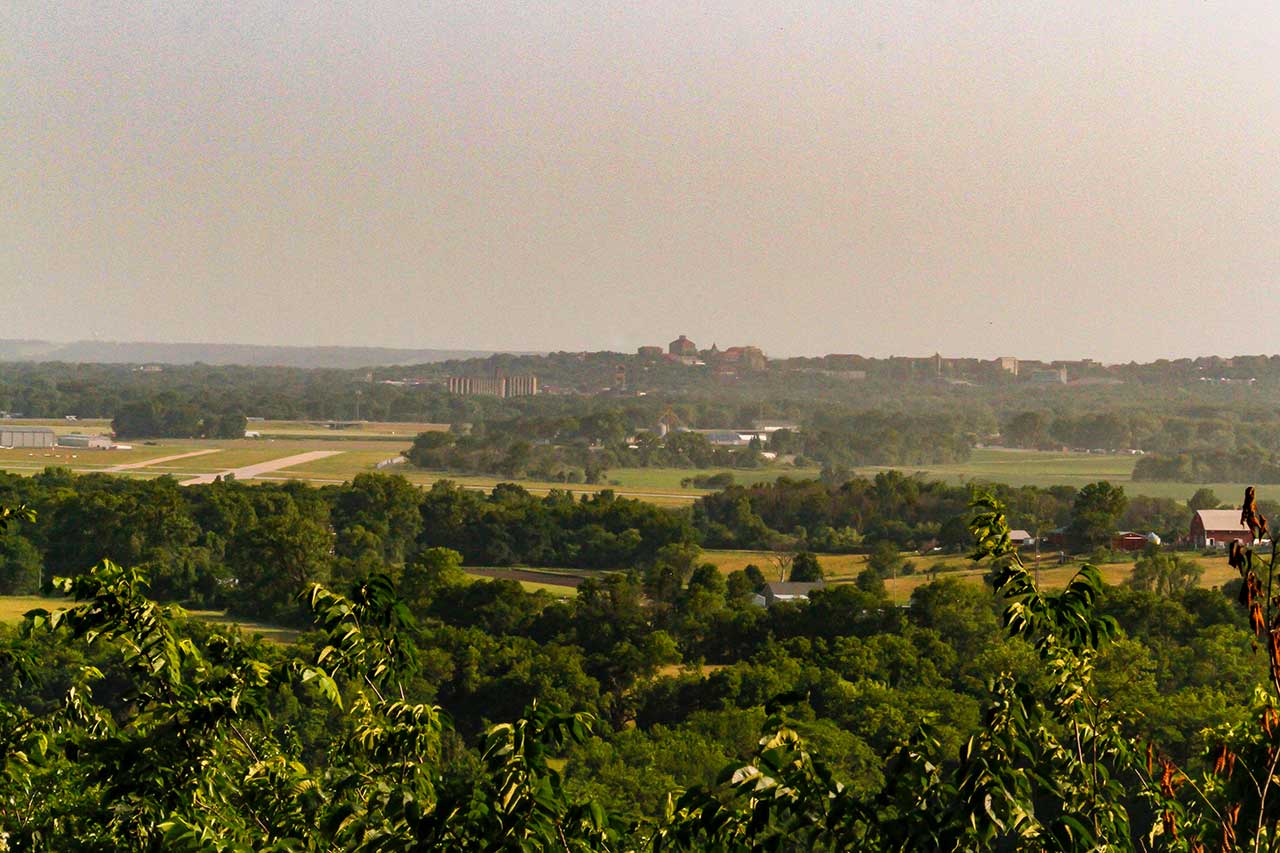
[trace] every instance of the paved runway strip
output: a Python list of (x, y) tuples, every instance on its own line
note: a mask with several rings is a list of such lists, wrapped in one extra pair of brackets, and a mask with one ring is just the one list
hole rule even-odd
[(103, 469), (107, 472), (118, 472), (137, 469), (177, 460), (220, 452), (222, 448), (212, 448), (163, 457), (148, 459), (136, 462), (122, 464)]
[(216, 478), (231, 475), (237, 480), (246, 480), (255, 478), (259, 475), (339, 454), (344, 451), (312, 451), (214, 473), (203, 474), (192, 479), (183, 481), (181, 485), (191, 485), (212, 483)]

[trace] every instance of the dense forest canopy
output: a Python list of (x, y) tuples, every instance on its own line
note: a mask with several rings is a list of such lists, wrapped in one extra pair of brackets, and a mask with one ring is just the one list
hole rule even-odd
[[(0, 627), (0, 761), (0, 835), (14, 849), (219, 849), (702, 850), (1223, 849), (1269, 843), (1280, 816), (1272, 794), (1248, 781), (1273, 770), (1280, 732), (1273, 637), (1255, 645), (1278, 614), (1256, 590), (1271, 564), (1240, 550), (1241, 593), (1192, 587), (1110, 588), (1088, 567), (1060, 594), (1042, 593), (1010, 547), (1003, 506), (981, 496), (969, 526), (991, 571), (987, 586), (941, 579), (918, 588), (905, 610), (857, 584), (830, 585), (807, 603), (754, 607), (744, 572), (726, 576), (667, 546), (646, 571), (609, 573), (562, 602), (506, 582), (463, 582), (452, 550), (394, 535), (362, 568), (384, 570), (335, 584), (343, 593), (298, 577), (282, 578), (317, 629), (289, 647), (246, 641), (158, 606), (148, 598), (148, 570), (98, 563), (53, 585), (80, 603), (68, 611), (34, 611), (21, 631)], [(395, 485), (337, 497), (294, 488), (296, 512), (320, 518), (317, 500), (350, 525), (383, 516)], [(202, 497), (202, 516), (250, 522), (246, 507), (226, 498), (246, 488), (226, 483)], [(45, 517), (23, 508), (6, 514), (7, 535), (39, 540)]]

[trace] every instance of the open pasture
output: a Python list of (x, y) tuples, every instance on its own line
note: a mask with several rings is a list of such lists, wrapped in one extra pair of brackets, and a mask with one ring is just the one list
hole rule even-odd
[[(400, 455), (394, 447), (387, 447), (379, 450), (343, 450), (337, 455), (318, 459), (280, 470), (279, 474), (301, 478), (349, 480), (361, 473), (375, 470), (378, 463)], [(384, 470), (388, 473), (403, 473), (406, 466), (393, 466)]]
[[(894, 603), (905, 603), (917, 587), (927, 584), (934, 578), (954, 578), (980, 584), (987, 570), (987, 565), (976, 565), (963, 554), (942, 555), (903, 555), (913, 568), (912, 573), (885, 580), (887, 590)], [(724, 550), (708, 550), (703, 552), (703, 559), (716, 565), (724, 573), (740, 570), (749, 564), (757, 565), (768, 580), (777, 580), (779, 570), (771, 552)], [(867, 555), (838, 555), (818, 554), (818, 559), (828, 582), (851, 582), (866, 567)], [(1220, 587), (1239, 575), (1227, 563), (1225, 554), (1208, 557), (1193, 553), (1181, 553), (1181, 557), (1195, 561), (1204, 570), (1198, 585), (1208, 588)], [(1046, 590), (1063, 589), (1082, 564), (1077, 560), (1064, 566), (1043, 553), (1038, 574), (1040, 582)], [(1099, 568), (1106, 583), (1116, 585), (1123, 583), (1132, 573), (1133, 562), (1103, 564)], [(1034, 560), (1033, 554), (1022, 554), (1024, 560), (1030, 568)]]
[[(975, 449), (967, 462), (941, 465), (868, 467), (857, 469), (857, 473), (869, 477), (894, 467), (908, 474), (919, 473), (929, 479), (937, 479), (954, 484), (996, 482), (1017, 486), (1036, 486), (1069, 485), (1077, 488), (1103, 479), (1124, 487), (1127, 495), (1142, 495), (1186, 501), (1197, 489), (1207, 485), (1225, 501), (1234, 501), (1247, 483), (1186, 483), (1134, 481), (1131, 473), (1139, 457), (1128, 455), (992, 449)], [(1280, 485), (1273, 490), (1280, 495)]]
[[(250, 637), (256, 634), (271, 642), (282, 643), (294, 642), (302, 631), (241, 619), (229, 615), (224, 611), (198, 610), (187, 612), (189, 616), (214, 624), (237, 627)], [(32, 596), (0, 596), (0, 623), (15, 623), (21, 621), (25, 614), (34, 609), (53, 611), (71, 606), (75, 603), (68, 598)]]
[(11, 623), (20, 621), (26, 613), (34, 609), (54, 610), (67, 606), (67, 599), (59, 598), (46, 598), (39, 596), (0, 596), (0, 623)]
[(234, 627), (247, 636), (260, 635), (265, 641), (281, 644), (288, 644), (296, 641), (303, 631), (243, 619), (228, 614), (224, 611), (206, 610), (187, 611), (188, 615), (202, 621), (226, 627)]
[(341, 429), (330, 428), (320, 421), (280, 420), (249, 421), (247, 431), (256, 431), (264, 437), (290, 437), (332, 440), (404, 440), (406, 447), (418, 433), (432, 431), (447, 431), (450, 425), (424, 422), (367, 422), (360, 425)]
[(121, 464), (135, 463), (191, 451), (196, 448), (190, 445), (159, 445), (151, 446), (135, 445), (129, 450), (95, 450), (84, 448), (26, 448), (0, 449), (0, 469), (23, 473), (35, 472), (50, 466), (67, 467), (77, 471), (103, 470)]
[(796, 479), (810, 479), (818, 476), (819, 468), (794, 468), (772, 467), (753, 469), (689, 469), (652, 467), (648, 468), (621, 468), (608, 470), (605, 476), (607, 481), (618, 484), (613, 488), (641, 489), (677, 492), (689, 494), (704, 494), (714, 490), (686, 488), (681, 485), (684, 480), (696, 477), (707, 477), (723, 473), (733, 475), (735, 484), (746, 486), (774, 481), (781, 477)]

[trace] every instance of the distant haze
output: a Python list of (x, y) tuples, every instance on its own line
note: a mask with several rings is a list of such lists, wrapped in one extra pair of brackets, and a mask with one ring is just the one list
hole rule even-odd
[(0, 4), (0, 158), (0, 300), (4, 338), (194, 341), (453, 349), (630, 349), (687, 334), (700, 345), (757, 344), (773, 355), (837, 352), (1144, 359), (1165, 356), (1274, 352), (1280, 249), (1280, 8), (1273, 3), (781, 2), (599, 2), (143, 3), (139, 2)]

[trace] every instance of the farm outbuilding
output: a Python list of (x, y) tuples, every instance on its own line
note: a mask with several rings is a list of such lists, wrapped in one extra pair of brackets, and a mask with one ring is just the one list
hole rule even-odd
[(56, 434), (52, 429), (44, 427), (0, 426), (0, 446), (14, 448), (48, 448), (56, 445)]
[(1194, 546), (1200, 548), (1217, 546), (1222, 548), (1237, 539), (1245, 543), (1251, 543), (1253, 538), (1248, 528), (1242, 523), (1240, 510), (1236, 509), (1221, 510), (1217, 509), (1198, 510), (1191, 519), (1190, 536)]
[(1143, 551), (1151, 543), (1147, 536), (1134, 532), (1120, 532), (1112, 537), (1112, 550), (1127, 552), (1132, 552)]
[(767, 584), (760, 594), (754, 595), (753, 599), (757, 605), (768, 607), (780, 602), (790, 602), (807, 601), (812, 591), (816, 589), (822, 589), (825, 585), (823, 581), (814, 582), (772, 582)]
[(113, 441), (109, 436), (101, 435), (77, 434), (67, 434), (58, 437), (57, 442), (58, 446), (93, 449), (112, 449)]

